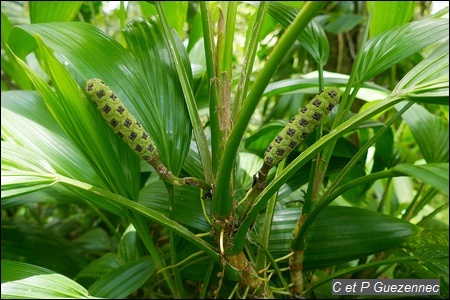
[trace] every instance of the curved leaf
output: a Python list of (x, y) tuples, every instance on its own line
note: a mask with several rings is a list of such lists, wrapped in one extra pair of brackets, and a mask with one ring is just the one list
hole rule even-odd
[[(81, 23), (51, 23), (45, 24), (26, 25), (34, 33), (47, 69), (52, 79), (55, 89), (54, 93), (45, 81), (26, 65), (22, 63), (36, 87), (38, 88), (54, 117), (69, 136), (78, 149), (94, 167), (99, 170), (102, 177), (102, 186), (133, 199), (137, 198), (139, 169), (139, 159), (111, 130), (99, 115), (91, 101), (86, 99), (80, 91), (80, 87), (74, 82), (73, 76), (82, 82), (80, 85), (84, 90), (85, 82), (75, 70), (75, 66), (66, 61), (67, 69), (62, 66), (44, 42), (60, 51), (74, 55), (71, 62), (75, 62), (78, 69), (90, 61), (77, 56), (89, 51), (91, 45), (87, 45), (75, 54), (70, 47), (70, 35), (84, 34), (91, 30), (95, 32), (94, 36), (98, 36), (101, 32), (90, 27), (76, 25), (70, 26), (70, 24), (83, 24)], [(89, 72), (99, 71), (91, 67), (82, 70)], [(62, 41), (55, 41), (57, 37), (61, 37)], [(16, 37), (27, 35), (19, 30), (22, 34)], [(77, 180), (90, 181), (84, 178)], [(74, 75), (68, 75), (70, 70)], [(78, 39), (72, 36), (73, 41)], [(89, 78), (96, 75), (85, 76)], [(81, 44), (77, 44), (79, 49)]]
[(109, 298), (123, 298), (131, 294), (144, 284), (147, 280), (154, 272), (156, 268), (152, 261), (152, 257), (146, 257), (127, 263), (108, 273), (95, 282), (89, 289), (90, 293), (98, 297)]
[(414, 101), (429, 103), (436, 103), (445, 105), (449, 105), (449, 49), (448, 40), (437, 47), (434, 51), (418, 64), (403, 77), (397, 85), (392, 93), (393, 96), (406, 96)]
[(87, 290), (76, 282), (64, 276), (47, 269), (40, 267), (24, 263), (5, 260), (2, 260), (1, 265), (2, 280), (1, 289), (2, 298), (32, 298), (36, 299), (65, 298), (94, 298), (89, 295)]
[[(356, 82), (360, 83), (369, 80), (383, 71), (400, 61), (434, 43), (447, 38), (449, 29), (448, 24), (448, 19), (426, 19), (418, 21), (412, 22), (388, 31), (369, 40), (360, 53), (362, 60), (361, 66), (356, 75)], [(427, 34), (432, 31), (434, 34)]]
[(137, 249), (136, 249), (138, 238), (138, 234), (136, 230), (132, 224), (130, 224), (125, 231), (122, 236), (118, 246), (118, 252), (120, 259), (124, 262), (130, 262), (136, 259), (137, 253)]
[[(45, 162), (47, 166), (41, 171), (49, 171), (92, 183), (101, 184), (101, 180), (95, 171), (89, 163), (73, 145), (67, 135), (61, 128), (52, 116), (45, 105), (41, 97), (37, 92), (27, 91), (10, 91), (6, 92), (2, 92), (1, 113), (1, 117), (2, 140), (14, 142), (24, 147), (26, 152), (30, 151), (36, 158), (42, 158)], [(23, 168), (29, 170), (37, 170), (30, 165), (31, 169)], [(36, 163), (37, 167), (41, 163)]]
[[(265, 96), (269, 96), (280, 95), (290, 93), (295, 93), (316, 94), (319, 89), (317, 72), (313, 72), (309, 74), (305, 74), (303, 78), (285, 79), (273, 82), (268, 85), (264, 93)], [(365, 82), (358, 91), (357, 97), (366, 101), (371, 101), (385, 99), (391, 92), (388, 90), (371, 82)], [(345, 87), (349, 80), (349, 76), (344, 74), (324, 72), (325, 77), (324, 82), (324, 86), (332, 86)]]
[(391, 169), (402, 172), (412, 177), (419, 179), (437, 189), (443, 193), (447, 195), (449, 194), (449, 163), (433, 163), (431, 164), (421, 165), (401, 164), (394, 167)]
[[(352, 207), (329, 206), (320, 213), (312, 225), (306, 237), (306, 246), (304, 256), (304, 267), (308, 269), (334, 265), (352, 260), (397, 246), (419, 233), (420, 228), (410, 223), (397, 218), (360, 208)], [(268, 248), (272, 251), (281, 251), (280, 256), (289, 252), (289, 246), (292, 239), (292, 231), (300, 214), (300, 209), (296, 208), (278, 210), (275, 215)]]

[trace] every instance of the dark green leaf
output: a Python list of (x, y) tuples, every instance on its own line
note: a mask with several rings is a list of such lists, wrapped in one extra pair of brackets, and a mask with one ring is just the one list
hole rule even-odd
[(90, 287), (89, 292), (96, 297), (111, 298), (123, 298), (128, 296), (142, 286), (153, 273), (156, 269), (151, 257), (145, 257), (125, 264), (110, 272), (103, 276)]
[[(201, 204), (201, 199), (199, 190), (188, 186), (174, 187), (174, 201), (171, 213), (175, 220), (190, 227), (198, 229), (205, 232), (210, 230), (210, 226), (205, 219)], [(169, 199), (167, 191), (162, 180), (158, 180), (145, 186), (140, 192), (139, 203), (145, 206), (153, 209), (169, 217), (170, 208), (169, 205)], [(205, 198), (206, 211), (209, 212), (210, 200)]]
[(118, 255), (114, 253), (107, 253), (99, 258), (93, 261), (87, 266), (81, 270), (77, 277), (78, 278), (88, 277), (97, 278), (102, 276), (112, 271), (120, 266), (119, 259)]
[(344, 32), (349, 31), (354, 28), (363, 21), (366, 17), (361, 15), (347, 14), (341, 14), (335, 19), (326, 25), (324, 29), (328, 32), (329, 32), (336, 35)]
[[(329, 206), (320, 213), (312, 225), (307, 235), (304, 257), (304, 267), (308, 269), (334, 265), (362, 257), (397, 246), (419, 233), (420, 228), (408, 222), (390, 216), (359, 208), (351, 207)], [(274, 251), (281, 251), (280, 256), (288, 253), (292, 236), (292, 231), (300, 214), (300, 209), (296, 208), (285, 209), (276, 211), (270, 237), (269, 250)]]
[(1, 228), (2, 236), (2, 240), (1, 244), (2, 250), (2, 259), (12, 260), (41, 266), (70, 277), (76, 275), (87, 262), (80, 251), (68, 242), (48, 229), (40, 228), (28, 225), (4, 223)]

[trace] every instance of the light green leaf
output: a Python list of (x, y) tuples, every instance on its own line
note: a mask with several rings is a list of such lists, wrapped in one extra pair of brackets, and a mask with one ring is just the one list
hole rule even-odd
[(89, 292), (93, 295), (105, 298), (123, 298), (128, 296), (142, 286), (153, 273), (156, 269), (151, 257), (145, 257), (125, 264), (110, 272), (103, 276), (98, 280), (89, 288)]
[[(423, 19), (423, 20), (411, 22), (376, 36), (368, 41), (359, 55), (361, 55), (362, 63), (356, 75), (356, 82), (361, 83), (370, 79), (402, 60), (434, 43), (448, 38), (448, 19)], [(433, 32), (433, 34), (428, 33)]]
[[(178, 34), (180, 38), (184, 38), (184, 28), (189, 5), (187, 1), (163, 1), (163, 5), (167, 14), (167, 18), (170, 25)], [(148, 17), (157, 15), (157, 11), (155, 7), (151, 4), (143, 1), (138, 1), (143, 15), (144, 16)]]
[(405, 96), (414, 101), (429, 103), (435, 103), (445, 105), (449, 105), (449, 49), (448, 40), (437, 47), (434, 51), (418, 64), (403, 77), (397, 85), (392, 93), (392, 96), (405, 97)]
[[(55, 87), (55, 91), (51, 90), (47, 83), (27, 66), (22, 63), (32, 80), (43, 96), (49, 109), (59, 124), (70, 137), (71, 141), (93, 166), (99, 170), (98, 174), (102, 176), (102, 183), (96, 185), (109, 189), (133, 199), (137, 198), (139, 169), (139, 159), (111, 130), (101, 117), (91, 101), (84, 97), (79, 86), (75, 83), (73, 78), (56, 58), (44, 42), (52, 46), (65, 54), (74, 55), (72, 62), (77, 63), (77, 70), (82, 69), (86, 72), (96, 72), (100, 68), (83, 68), (84, 63), (89, 63), (89, 59), (78, 57), (85, 52), (92, 53), (88, 50), (90, 46), (97, 46), (95, 42), (91, 45), (82, 48), (75, 54), (66, 46), (72, 42), (67, 38), (71, 35), (84, 34), (88, 31), (93, 31), (91, 36), (97, 36), (101, 33), (93, 27), (88, 27), (70, 24), (84, 24), (82, 23), (51, 23), (43, 24), (27, 25), (30, 31), (35, 30), (36, 42), (39, 46), (48, 71)], [(75, 72), (75, 67), (67, 67), (74, 73), (75, 78), (81, 78), (78, 72)], [(24, 37), (24, 32), (18, 31), (17, 38)], [(84, 89), (85, 82), (82, 78), (80, 86)], [(85, 177), (77, 180), (88, 181)], [(58, 36), (62, 40), (55, 41)]]
[(414, 14), (414, 9), (417, 2), (411, 1), (368, 1), (366, 4), (367, 10), (370, 15), (371, 12), (370, 25), (370, 37), (376, 36), (380, 34), (398, 26), (406, 23), (410, 21)]
[[(56, 173), (75, 178), (100, 185), (102, 181), (89, 163), (71, 142), (67, 135), (58, 124), (48, 110), (42, 98), (37, 92), (29, 91), (9, 91), (7, 92), (2, 92), (1, 113), (1, 127), (2, 131), (1, 135), (3, 140), (13, 142), (21, 146), (14, 147), (24, 147), (24, 153), (20, 156), (25, 159), (25, 155), (37, 162), (33, 164), (22, 164), (22, 166), (17, 166), (18, 170), (40, 171), (44, 173)], [(43, 166), (40, 170), (38, 166)]]
[(136, 244), (138, 240), (139, 237), (133, 224), (130, 224), (125, 231), (122, 236), (119, 243), (118, 248), (118, 253), (121, 260), (126, 263), (135, 260), (137, 257), (137, 253)]
[(1, 265), (2, 280), (1, 289), (1, 293), (2, 299), (7, 298), (27, 298), (38, 299), (83, 298), (92, 298), (86, 289), (74, 281), (64, 276), (47, 269), (40, 267), (24, 263), (6, 260), (2, 260)]
[[(294, 93), (317, 94), (319, 90), (317, 71), (304, 75), (304, 78), (286, 79), (275, 81), (269, 84), (268, 85), (264, 93), (265, 96), (273, 96)], [(390, 93), (390, 91), (372, 82), (365, 82), (358, 91), (357, 96), (359, 98), (366, 101), (371, 101), (385, 99)], [(344, 74), (324, 72), (324, 86), (332, 86), (345, 87), (349, 80), (349, 76)]]
[(30, 1), (29, 4), (30, 15), (30, 19), (31, 23), (59, 22), (70, 21), (74, 19), (78, 12), (83, 2), (81, 1)]
[(432, 164), (420, 165), (400, 164), (391, 169), (402, 172), (408, 175), (423, 181), (424, 182), (439, 190), (444, 194), (448, 195), (449, 191), (449, 163), (430, 163)]

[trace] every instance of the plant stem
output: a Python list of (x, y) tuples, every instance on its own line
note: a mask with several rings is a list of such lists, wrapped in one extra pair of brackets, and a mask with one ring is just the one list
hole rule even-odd
[[(260, 239), (260, 244), (264, 246), (264, 249), (258, 248), (258, 251), (256, 261), (255, 268), (257, 272), (265, 268), (267, 259), (266, 258), (266, 253), (269, 252), (265, 250), (269, 247), (269, 240), (273, 219), (275, 210), (276, 202), (278, 194), (276, 192), (270, 199), (267, 207)], [(277, 169), (277, 173), (281, 172), (285, 165), (286, 161), (284, 158), (278, 165)], [(267, 275), (266, 271), (264, 273), (264, 279)]]
[(259, 36), (263, 22), (265, 18), (269, 5), (269, 1), (261, 1), (258, 9), (250, 36), (248, 46), (245, 57), (240, 77), (237, 88), (233, 109), (233, 120), (235, 120), (241, 108), (242, 103), (244, 98), (247, 94), (250, 81), (250, 75), (252, 71), (258, 46)]
[(201, 16), (203, 33), (206, 65), (208, 78), (209, 100), (209, 110), (211, 134), (212, 169), (213, 174), (217, 173), (219, 158), (218, 153), (221, 140), (221, 133), (219, 127), (219, 121), (217, 109), (217, 93), (218, 95), (217, 87), (213, 82), (215, 75), (215, 69), (213, 56), (214, 56), (213, 42), (211, 23), (211, 19), (208, 2), (204, 1), (200, 1)]
[(212, 211), (214, 216), (218, 219), (225, 219), (232, 213), (232, 205), (230, 181), (235, 159), (240, 143), (253, 113), (264, 91), (271, 79), (279, 64), (283, 59), (286, 53), (294, 43), (301, 32), (312, 18), (318, 13), (325, 3), (323, 2), (312, 2), (310, 1), (305, 3), (301, 10), (294, 21), (286, 30), (277, 43), (262, 70), (259, 74), (243, 105), (228, 139), (223, 156), (220, 161), (217, 178), (215, 195), (219, 195), (212, 203)]
[[(306, 194), (304, 203), (302, 209), (302, 214), (307, 214), (312, 209), (314, 200), (316, 199), (324, 178), (326, 170), (322, 170), (320, 164), (325, 163), (321, 160), (320, 151), (317, 155), (317, 158), (312, 160), (311, 165), (310, 174), (308, 182), (309, 182)], [(323, 65), (319, 63), (318, 66), (319, 84), (319, 88), (321, 92), (324, 88)], [(316, 141), (321, 138), (322, 134), (322, 124), (320, 123), (316, 129)]]

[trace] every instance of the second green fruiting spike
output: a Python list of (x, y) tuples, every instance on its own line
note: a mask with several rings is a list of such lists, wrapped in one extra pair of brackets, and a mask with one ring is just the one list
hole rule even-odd
[(316, 96), (295, 116), (288, 123), (280, 132), (277, 136), (270, 144), (265, 152), (264, 163), (267, 167), (272, 167), (278, 164), (283, 159), (315, 129), (322, 120), (339, 102), (341, 95), (339, 91), (336, 87), (328, 87), (323, 92)]

